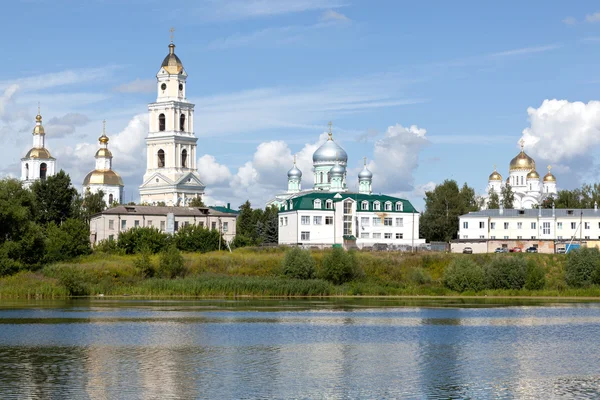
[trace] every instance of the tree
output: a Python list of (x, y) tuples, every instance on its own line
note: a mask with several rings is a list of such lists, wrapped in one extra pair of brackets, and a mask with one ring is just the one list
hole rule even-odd
[(27, 225), (35, 216), (34, 209), (35, 203), (34, 198), (31, 192), (23, 187), (21, 182), (15, 179), (2, 179), (0, 182), (0, 245), (9, 239), (15, 241), (19, 240)]
[(498, 194), (492, 189), (490, 189), (488, 193), (488, 201), (487, 208), (490, 209), (499, 209), (500, 207), (500, 200)]
[(89, 236), (90, 234), (89, 225), (85, 222), (79, 219), (67, 219), (64, 223), (58, 226), (53, 223), (48, 224), (46, 231), (46, 247), (45, 262), (53, 262), (67, 260), (79, 256), (91, 253), (91, 249)]
[(251, 204), (248, 200), (239, 207), (240, 212), (237, 219), (237, 227), (236, 234), (244, 236), (250, 239), (253, 239), (255, 235), (255, 226), (253, 223), (253, 212)]
[(278, 244), (278, 208), (274, 205), (266, 208), (263, 217), (264, 228), (262, 242), (270, 244)]
[(514, 200), (515, 198), (513, 190), (512, 192), (512, 187), (508, 184), (506, 184), (501, 190), (503, 208), (508, 209), (513, 209), (514, 205)]
[(195, 197), (189, 202), (189, 207), (205, 207), (205, 205), (203, 202), (202, 198), (199, 196)]
[(425, 203), (425, 209), (420, 220), (420, 230), (424, 237), (429, 241), (449, 241), (455, 238), (458, 232), (459, 216), (467, 213), (471, 211), (478, 211), (480, 208), (474, 190), (465, 184), (460, 190), (455, 180), (446, 180), (441, 184), (436, 186), (434, 190), (426, 192)]
[(37, 214), (37, 221), (42, 224), (52, 222), (59, 224), (69, 218), (73, 215), (73, 203), (77, 197), (77, 190), (72, 186), (70, 177), (62, 170), (55, 175), (51, 176), (44, 180), (39, 180), (33, 183), (31, 189), (34, 195)]

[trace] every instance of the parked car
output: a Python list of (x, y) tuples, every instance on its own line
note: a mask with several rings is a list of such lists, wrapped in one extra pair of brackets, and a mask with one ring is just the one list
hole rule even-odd
[(372, 248), (375, 251), (387, 251), (388, 249), (388, 244), (384, 243), (375, 243)]
[(496, 248), (494, 252), (497, 253), (506, 253), (508, 252), (508, 248), (504, 247), (500, 247)]
[(522, 252), (522, 249), (518, 247), (513, 247), (515, 248), (512, 248), (508, 251), (511, 252)]
[(566, 249), (564, 248), (558, 248), (556, 251), (557, 254), (564, 254), (566, 253)]
[(527, 254), (528, 253), (538, 253), (538, 249), (535, 247), (533, 246), (526, 249)]
[(473, 251), (471, 247), (465, 247), (463, 250), (463, 254), (473, 254)]

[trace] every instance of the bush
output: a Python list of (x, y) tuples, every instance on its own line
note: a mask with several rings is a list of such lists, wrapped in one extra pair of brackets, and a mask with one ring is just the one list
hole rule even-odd
[(430, 284), (432, 281), (431, 275), (425, 270), (423, 268), (417, 267), (418, 268), (414, 268), (410, 269), (408, 276), (409, 281), (410, 281), (415, 284), (419, 285), (423, 285)]
[(445, 286), (454, 291), (463, 292), (468, 290), (475, 291), (479, 291), (485, 289), (485, 278), (484, 269), (469, 258), (457, 258), (450, 263), (443, 273), (443, 282)]
[(492, 289), (522, 289), (525, 284), (527, 273), (527, 265), (525, 260), (521, 257), (497, 256), (486, 266), (485, 271), (487, 288)]
[(118, 247), (116, 240), (111, 238), (99, 241), (94, 247), (94, 251), (96, 252), (115, 255), (125, 255), (125, 250)]
[(144, 248), (139, 254), (137, 258), (133, 262), (135, 268), (138, 274), (143, 278), (152, 278), (155, 274), (156, 270), (151, 260), (151, 252), (148, 248)]
[(352, 251), (347, 252), (342, 248), (335, 248), (323, 257), (322, 262), (321, 274), (322, 278), (337, 285), (348, 282), (362, 275), (362, 270), (360, 270), (356, 260), (356, 254)]
[(154, 227), (136, 227), (138, 228), (133, 228), (119, 234), (117, 246), (125, 251), (126, 254), (136, 254), (142, 251), (143, 248), (148, 248), (153, 254), (164, 250), (168, 245), (168, 235), (162, 232), (158, 229)]
[(49, 223), (46, 229), (46, 248), (45, 261), (49, 263), (71, 259), (83, 255), (89, 254), (91, 250), (89, 238), (89, 225), (81, 220), (73, 219), (68, 219), (59, 226), (53, 223)]
[(582, 287), (587, 286), (593, 283), (592, 275), (596, 276), (595, 271), (600, 267), (600, 251), (596, 248), (581, 248), (570, 251), (567, 255), (567, 261), (565, 267), (565, 280), (568, 285), (574, 287)]
[(160, 254), (159, 264), (158, 271), (157, 271), (160, 276), (171, 279), (179, 276), (183, 276), (186, 270), (183, 257), (180, 251), (173, 244), (165, 250)]
[(546, 284), (546, 277), (544, 269), (532, 260), (527, 263), (527, 268), (525, 285), (525, 289), (532, 290), (540, 290), (544, 288)]
[(60, 284), (64, 286), (69, 296), (84, 296), (89, 294), (89, 288), (86, 282), (85, 278), (84, 273), (80, 268), (72, 267), (63, 267), (58, 272), (58, 279)]
[(282, 270), (283, 274), (291, 278), (298, 279), (312, 279), (315, 277), (316, 269), (316, 263), (309, 250), (305, 250), (295, 247), (288, 250), (285, 255), (282, 265)]
[(189, 225), (181, 228), (174, 236), (174, 242), (178, 249), (189, 252), (199, 252), (204, 253), (218, 250), (220, 242), (223, 249), (226, 245), (218, 230), (208, 229), (198, 225)]
[(255, 244), (254, 240), (253, 239), (248, 237), (241, 234), (236, 234), (236, 235), (232, 242), (231, 241), (231, 246), (233, 249), (250, 246), (254, 246)]

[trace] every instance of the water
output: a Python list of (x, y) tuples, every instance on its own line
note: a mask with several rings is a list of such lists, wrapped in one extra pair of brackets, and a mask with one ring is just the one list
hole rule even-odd
[(454, 300), (281, 301), (277, 300), (253, 301), (164, 301), (100, 299), (96, 300), (0, 302), (0, 399), (343, 399), (409, 399), (496, 398), (567, 399), (600, 398), (600, 303), (588, 303), (507, 301), (503, 303)]

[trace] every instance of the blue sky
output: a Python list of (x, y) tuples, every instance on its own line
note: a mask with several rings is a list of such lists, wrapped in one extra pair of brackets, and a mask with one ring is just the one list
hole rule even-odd
[(487, 2), (475, 1), (250, 0), (148, 1), (20, 1), (3, 4), (4, 21), (0, 28), (5, 43), (0, 82), (1, 173), (18, 176), (20, 157), (29, 149), (38, 100), (41, 104), (49, 149), (78, 186), (92, 166), (102, 120), (106, 118), (114, 169), (124, 176), (126, 200), (137, 200), (145, 163), (144, 138), (147, 127), (146, 106), (155, 99), (153, 81), (169, 44), (169, 28), (174, 25), (176, 50), (188, 73), (187, 97), (196, 104), (195, 130), (198, 137), (199, 172), (208, 186), (207, 201), (237, 204), (249, 199), (259, 206), (276, 192), (284, 189), (293, 154), (298, 154), (305, 177), (304, 188), (310, 186), (310, 156), (332, 119), (335, 138), (349, 153), (350, 187), (365, 155), (375, 173), (374, 191), (405, 196), (421, 208), (423, 191), (448, 178), (467, 183), (482, 194), (494, 164), (506, 178), (509, 160), (518, 152), (518, 141), (524, 135), (527, 150), (536, 160), (541, 176), (550, 163), (562, 189), (598, 180), (596, 153), (600, 144), (600, 55), (600, 5), (594, 2), (522, 1)]

